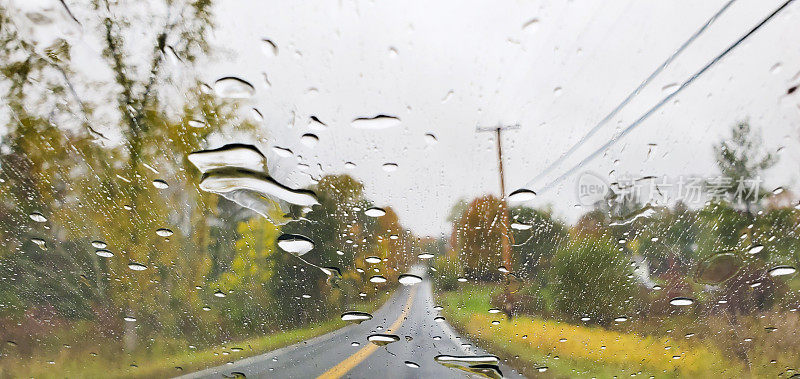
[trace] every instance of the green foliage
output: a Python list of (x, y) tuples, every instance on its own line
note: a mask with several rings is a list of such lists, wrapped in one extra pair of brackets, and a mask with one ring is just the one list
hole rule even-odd
[(552, 264), (551, 278), (553, 289), (555, 310), (566, 319), (575, 320), (586, 316), (598, 323), (605, 324), (611, 323), (616, 317), (629, 316), (634, 307), (634, 303), (631, 299), (635, 293), (635, 283), (629, 276), (631, 272), (629, 259), (607, 240), (588, 238), (578, 238), (559, 248)]

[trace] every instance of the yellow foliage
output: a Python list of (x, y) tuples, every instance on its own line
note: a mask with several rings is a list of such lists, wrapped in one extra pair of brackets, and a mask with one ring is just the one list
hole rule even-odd
[(500, 320), (498, 326), (490, 323), (499, 317), (482, 314), (472, 314), (466, 326), (468, 333), (496, 341), (501, 341), (526, 346), (538, 352), (575, 360), (583, 360), (605, 365), (640, 366), (645, 369), (666, 374), (695, 377), (707, 377), (716, 376), (723, 372), (732, 375), (743, 372), (743, 367), (726, 359), (723, 353), (712, 348), (686, 340), (682, 335), (680, 343), (674, 339), (663, 337), (642, 336), (634, 333), (622, 333), (597, 327), (580, 326), (555, 321), (518, 317)]

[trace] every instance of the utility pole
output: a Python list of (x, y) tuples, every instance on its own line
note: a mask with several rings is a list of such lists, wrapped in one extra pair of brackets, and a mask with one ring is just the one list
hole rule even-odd
[(489, 132), (494, 131), (496, 134), (496, 139), (498, 158), (498, 164), (500, 191), (501, 209), (501, 221), (503, 230), (501, 230), (501, 259), (506, 270), (504, 273), (505, 277), (503, 309), (504, 313), (510, 317), (513, 313), (513, 307), (512, 294), (510, 290), (510, 285), (511, 279), (509, 276), (513, 267), (512, 263), (510, 233), (511, 233), (509, 215), (505, 189), (503, 161), (502, 154), (502, 143), (501, 134), (503, 130), (519, 129), (519, 124), (505, 126), (501, 125), (493, 127), (476, 127), (476, 132)]

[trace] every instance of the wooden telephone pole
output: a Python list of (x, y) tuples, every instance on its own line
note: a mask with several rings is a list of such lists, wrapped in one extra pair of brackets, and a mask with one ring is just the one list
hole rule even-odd
[(498, 165), (500, 189), (501, 211), (501, 221), (502, 225), (501, 236), (501, 259), (506, 270), (504, 274), (506, 277), (504, 288), (503, 311), (509, 318), (512, 314), (513, 308), (512, 294), (510, 290), (510, 285), (511, 279), (509, 276), (513, 267), (512, 263), (510, 233), (511, 233), (510, 224), (504, 179), (504, 173), (502, 153), (502, 148), (501, 131), (506, 130), (517, 129), (521, 126), (517, 124), (505, 126), (500, 125), (493, 127), (476, 127), (476, 132), (490, 132), (492, 131), (496, 133), (496, 139), (498, 158)]

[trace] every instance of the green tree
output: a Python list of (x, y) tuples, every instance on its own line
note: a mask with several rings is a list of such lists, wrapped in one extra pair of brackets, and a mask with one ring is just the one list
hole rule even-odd
[(748, 213), (752, 213), (753, 209), (767, 193), (760, 182), (762, 172), (773, 166), (777, 161), (777, 157), (763, 149), (760, 134), (752, 129), (748, 121), (742, 121), (732, 127), (730, 138), (721, 141), (713, 147), (716, 162), (725, 181), (718, 183), (707, 183), (715, 191), (720, 191), (730, 201), (743, 205)]
[(592, 321), (601, 324), (608, 324), (618, 317), (630, 317), (635, 305), (633, 298), (635, 291), (635, 283), (631, 277), (630, 259), (609, 241), (602, 239), (578, 237), (561, 246), (558, 250), (552, 264), (551, 277), (551, 289), (553, 294), (554, 308), (565, 319), (575, 321), (583, 317), (590, 317)]

